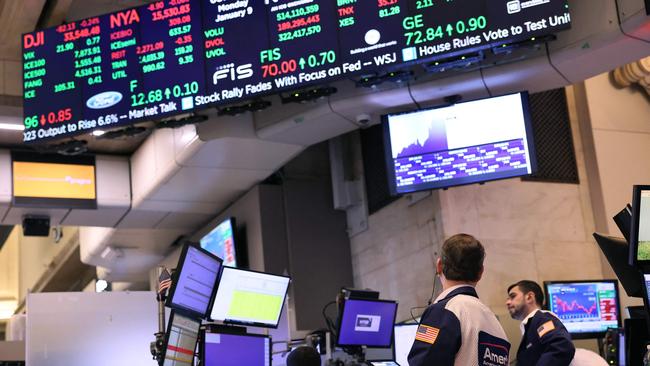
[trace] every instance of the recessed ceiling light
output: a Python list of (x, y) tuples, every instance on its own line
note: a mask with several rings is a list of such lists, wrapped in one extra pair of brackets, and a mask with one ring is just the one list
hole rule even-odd
[(0, 129), (7, 130), (23, 131), (24, 129), (24, 125), (8, 123), (0, 123)]
[(92, 135), (95, 136), (101, 136), (106, 133), (104, 132), (106, 131), (101, 130), (96, 130), (92, 132)]

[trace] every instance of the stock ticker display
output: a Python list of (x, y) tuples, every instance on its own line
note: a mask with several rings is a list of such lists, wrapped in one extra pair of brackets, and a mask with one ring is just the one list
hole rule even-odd
[(428, 62), (541, 35), (547, 35), (570, 26), (570, 17), (566, 0), (163, 0), (139, 7), (73, 22), (23, 35), (23, 57), (25, 142), (57, 138), (134, 123), (141, 120), (152, 120), (220, 104), (230, 104), (264, 95), (350, 77), (355, 75), (387, 72), (410, 64)]

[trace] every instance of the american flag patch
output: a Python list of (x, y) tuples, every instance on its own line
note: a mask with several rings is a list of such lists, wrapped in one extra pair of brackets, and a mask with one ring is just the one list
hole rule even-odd
[(540, 338), (549, 332), (555, 329), (555, 326), (551, 320), (549, 320), (537, 329), (538, 335)]
[(440, 331), (438, 328), (436, 328), (424, 325), (420, 325), (417, 330), (415, 339), (430, 344), (434, 344)]

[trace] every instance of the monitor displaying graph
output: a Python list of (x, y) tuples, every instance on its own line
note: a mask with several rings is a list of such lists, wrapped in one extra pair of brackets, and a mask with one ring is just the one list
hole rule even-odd
[(227, 323), (267, 327), (277, 327), (290, 281), (289, 277), (270, 274), (228, 267), (224, 267), (215, 297), (210, 315), (210, 319)]
[(616, 328), (620, 326), (620, 309), (618, 297), (617, 280), (601, 280), (596, 281), (554, 282), (546, 282), (545, 286), (549, 309), (559, 317), (573, 338), (589, 338), (603, 336), (608, 328)]
[(449, 106), (383, 116), (384, 126), (384, 140), (386, 147), (386, 160), (390, 190), (393, 195), (402, 194), (416, 191), (447, 187), (526, 175), (533, 173), (535, 169), (535, 156), (533, 147), (531, 121), (528, 109), (528, 97), (526, 93), (520, 93), (460, 103)]

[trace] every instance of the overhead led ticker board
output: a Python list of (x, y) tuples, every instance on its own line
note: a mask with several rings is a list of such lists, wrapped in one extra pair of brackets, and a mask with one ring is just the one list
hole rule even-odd
[(571, 25), (566, 0), (272, 0), (163, 0), (139, 7), (69, 23), (23, 35), (23, 58), (25, 142), (57, 138), (159, 118), (198, 109), (345, 78), (355, 75), (389, 71), (411, 64), (427, 62), (511, 42), (554, 33)]

